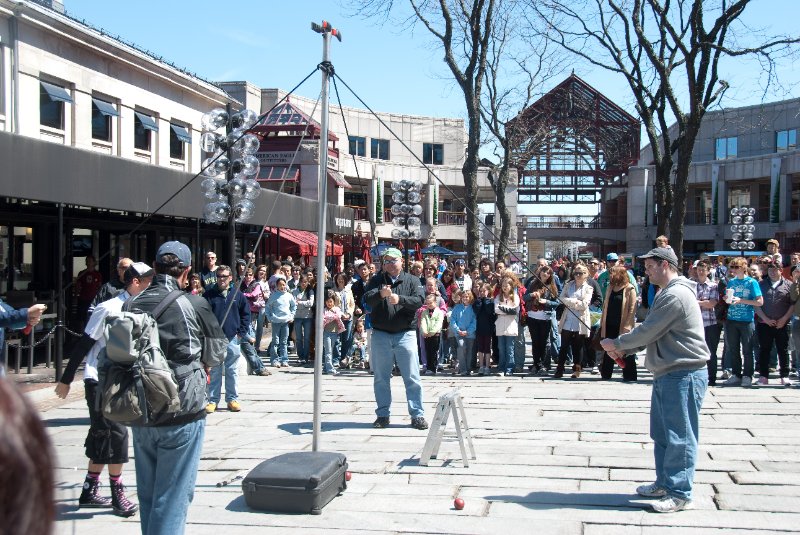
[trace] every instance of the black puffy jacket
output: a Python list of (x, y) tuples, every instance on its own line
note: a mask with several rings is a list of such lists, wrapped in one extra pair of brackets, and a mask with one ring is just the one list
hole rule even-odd
[[(419, 278), (402, 271), (393, 284), (390, 277), (384, 270), (370, 278), (365, 290), (364, 300), (371, 309), (370, 316), (372, 327), (377, 330), (392, 333), (397, 333), (415, 329), (417, 325), (416, 318), (416, 312), (424, 303), (424, 288), (420, 284)], [(390, 305), (387, 300), (380, 296), (380, 288), (385, 285), (390, 285), (394, 293), (399, 296), (399, 303), (395, 305)]]

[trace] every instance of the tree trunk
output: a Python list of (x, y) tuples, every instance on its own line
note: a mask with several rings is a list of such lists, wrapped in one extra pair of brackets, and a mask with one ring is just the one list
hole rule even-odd
[(688, 129), (693, 131), (694, 135), (689, 132), (682, 139), (678, 149), (675, 184), (673, 188), (673, 211), (669, 226), (670, 230), (670, 243), (678, 258), (682, 263), (684, 234), (684, 225), (686, 213), (686, 204), (688, 192), (688, 178), (692, 157), (692, 153), (697, 132), (699, 128), (699, 120), (697, 129)]
[(505, 193), (508, 183), (508, 166), (504, 165), (500, 170), (494, 188), (496, 199), (496, 205), (500, 220), (499, 245), (495, 260), (500, 260), (505, 258), (505, 254), (510, 254), (511, 252), (507, 247), (511, 226), (510, 215), (506, 204)]
[(462, 170), (466, 193), (465, 197), (467, 230), (466, 241), (467, 263), (478, 262), (480, 258), (480, 246), (481, 242), (480, 231), (480, 222), (478, 221), (477, 206), (478, 191), (477, 178), (479, 162), (478, 156), (481, 125), (479, 111), (477, 107), (477, 100), (472, 99), (473, 105), (468, 107), (468, 140), (465, 160)]
[(655, 199), (658, 212), (657, 221), (657, 235), (667, 235), (673, 202), (672, 195), (671, 177), (672, 169), (672, 158), (664, 158), (660, 164), (655, 167), (656, 177), (655, 187), (656, 197)]

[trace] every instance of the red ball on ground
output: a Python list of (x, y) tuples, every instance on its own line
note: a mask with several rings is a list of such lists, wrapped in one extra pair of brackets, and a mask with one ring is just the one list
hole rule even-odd
[(453, 503), (454, 503), (454, 508), (457, 510), (461, 510), (463, 509), (465, 504), (464, 500), (460, 498), (456, 498)]
[(345, 479), (346, 481), (350, 481), (352, 477), (352, 475), (350, 471), (346, 471), (345, 474)]

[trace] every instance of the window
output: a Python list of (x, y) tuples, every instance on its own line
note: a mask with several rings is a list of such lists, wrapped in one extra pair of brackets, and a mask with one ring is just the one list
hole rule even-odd
[(141, 112), (135, 112), (134, 121), (134, 148), (144, 151), (151, 151), (151, 132), (158, 132), (158, 127), (154, 118), (151, 116)]
[(371, 139), (371, 143), (370, 158), (376, 159), (389, 160), (389, 140), (379, 139)]
[(716, 147), (715, 152), (715, 159), (717, 160), (732, 159), (737, 157), (737, 137), (729, 137), (725, 138), (717, 138), (715, 144)]
[(438, 165), (443, 165), (443, 144), (423, 143), (423, 163)]
[(790, 130), (776, 131), (776, 152), (791, 151), (797, 148), (797, 129), (792, 129)]
[(349, 154), (364, 157), (366, 156), (366, 137), (349, 136)]
[(751, 196), (749, 187), (731, 187), (728, 192), (728, 216), (730, 219), (730, 214), (729, 210), (734, 207), (751, 206)]
[(62, 130), (64, 129), (64, 104), (73, 102), (67, 90), (62, 86), (49, 83), (44, 81), (40, 81), (40, 125)]
[(113, 104), (97, 98), (92, 98), (92, 114), (91, 118), (92, 134), (92, 138), (95, 139), (110, 142), (112, 141), (112, 134), (111, 117), (117, 117), (118, 113)]
[(800, 220), (800, 175), (793, 175), (791, 178), (791, 190), (790, 211), (789, 220)]
[(174, 123), (170, 123), (170, 158), (182, 160), (185, 158), (185, 143), (191, 144), (191, 136), (186, 127)]

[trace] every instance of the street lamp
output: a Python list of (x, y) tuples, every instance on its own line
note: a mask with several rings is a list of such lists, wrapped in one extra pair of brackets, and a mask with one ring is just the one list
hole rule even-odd
[[(405, 240), (406, 257), (409, 255), (409, 239), (421, 239), (421, 215), (423, 210), (420, 204), (421, 198), (422, 182), (404, 179), (392, 182), (393, 193), (392, 198), (393, 205), (391, 206), (392, 220), (394, 227), (391, 231), (391, 238)], [(406, 263), (408, 269), (408, 257)]]
[[(255, 178), (260, 166), (258, 158), (254, 156), (260, 145), (258, 137), (248, 132), (258, 120), (258, 114), (248, 109), (232, 114), (230, 104), (224, 108), (216, 108), (203, 115), (201, 121), (203, 132), (201, 139), (201, 147), (203, 151), (211, 154), (202, 163), (205, 178), (200, 185), (204, 195), (208, 200), (204, 210), (204, 218), (210, 222), (229, 222), (229, 262), (232, 266), (235, 261), (235, 223), (249, 220), (255, 213), (254, 199), (260, 195), (262, 189)], [(223, 128), (226, 130), (224, 135), (217, 131)]]
[(730, 209), (731, 221), (732, 241), (730, 244), (731, 249), (741, 251), (741, 256), (744, 256), (744, 250), (753, 250), (755, 247), (754, 238), (755, 224), (754, 226), (756, 212), (755, 208), (744, 206), (739, 208), (735, 207)]

